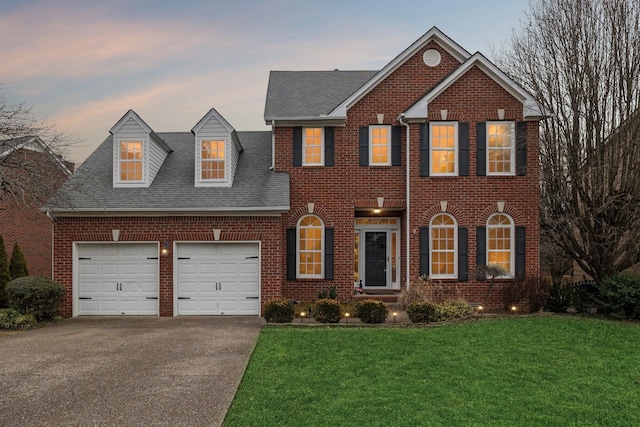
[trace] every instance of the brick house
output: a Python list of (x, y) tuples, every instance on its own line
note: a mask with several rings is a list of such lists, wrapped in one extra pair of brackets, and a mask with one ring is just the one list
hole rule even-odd
[[(352, 297), (356, 285), (368, 293), (398, 292), (423, 275), (461, 292), (468, 301), (483, 301), (488, 286), (480, 267), (496, 263), (506, 270), (504, 281), (537, 277), (539, 266), (538, 167), (538, 122), (541, 115), (532, 98), (479, 52), (472, 55), (434, 27), (379, 71), (273, 71), (270, 76), (264, 116), (271, 132), (238, 132), (213, 108), (187, 133), (156, 133), (132, 110), (111, 129), (111, 133), (73, 178), (84, 187), (69, 185), (59, 195), (72, 203), (64, 208), (54, 198), (47, 209), (54, 219), (55, 279), (69, 287), (63, 314), (151, 314), (163, 316), (197, 314), (260, 314), (261, 306), (275, 297), (313, 300), (320, 289), (335, 286), (342, 301)], [(495, 289), (493, 305), (500, 305), (500, 291)]]
[(3, 186), (0, 201), (0, 233), (3, 237), (8, 257), (10, 258), (13, 245), (17, 243), (23, 251), (30, 275), (52, 278), (52, 249), (53, 229), (51, 221), (40, 209), (46, 200), (53, 195), (73, 172), (74, 165), (52, 152), (40, 138), (33, 136), (0, 140), (0, 164)]

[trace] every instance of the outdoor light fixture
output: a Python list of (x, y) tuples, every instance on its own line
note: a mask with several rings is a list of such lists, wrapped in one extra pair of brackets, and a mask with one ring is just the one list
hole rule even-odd
[(301, 313), (300, 311), (301, 323), (303, 323), (304, 319), (306, 313), (303, 310)]
[(168, 245), (169, 247), (168, 241), (164, 241), (163, 244), (163, 246), (161, 250), (161, 254), (163, 255), (167, 255), (168, 253)]
[(477, 308), (478, 312), (482, 312), (484, 307), (481, 305), (480, 304)]
[(515, 305), (511, 307), (511, 310), (514, 314), (517, 310), (517, 307)]
[(394, 323), (396, 323), (396, 320), (397, 312), (393, 312)]
[(347, 311), (345, 314), (346, 320), (347, 325), (349, 320), (350, 315), (349, 311), (348, 313)]

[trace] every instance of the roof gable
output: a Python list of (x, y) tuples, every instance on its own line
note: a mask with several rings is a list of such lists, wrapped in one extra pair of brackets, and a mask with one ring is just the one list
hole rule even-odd
[(233, 127), (223, 116), (219, 114), (215, 108), (211, 108), (207, 114), (193, 127), (191, 131), (194, 135), (198, 136), (198, 134), (206, 128), (208, 124), (213, 121), (223, 127), (230, 136), (238, 151), (241, 152), (243, 149), (239, 139), (238, 139), (236, 130)]
[(347, 110), (365, 96), (421, 49), (431, 42), (435, 42), (453, 57), (461, 63), (467, 60), (472, 55), (434, 26), (426, 33), (396, 57), (358, 89), (331, 111), (327, 116), (336, 117), (346, 117)]
[(477, 52), (456, 69), (404, 112), (404, 115), (407, 120), (425, 120), (428, 116), (428, 107), (430, 103), (468, 72), (473, 67), (477, 67), (504, 89), (523, 104), (523, 116), (525, 119), (540, 118), (542, 114), (533, 97), (485, 57), (481, 53)]
[(37, 136), (27, 136), (23, 137), (0, 141), (0, 158), (4, 158), (19, 150), (23, 149), (48, 154), (65, 175), (70, 176), (72, 175), (72, 171), (62, 159), (59, 155), (55, 154), (48, 145)]
[(148, 134), (150, 138), (168, 153), (173, 152), (172, 148), (168, 145), (146, 124), (135, 111), (130, 109), (110, 130), (109, 132), (113, 135), (117, 134), (131, 119), (140, 127), (143, 132)]

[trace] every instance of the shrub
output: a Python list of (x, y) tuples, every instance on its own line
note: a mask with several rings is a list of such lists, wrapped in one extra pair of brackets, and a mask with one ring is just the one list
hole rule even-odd
[(624, 319), (640, 319), (640, 278), (626, 274), (620, 274), (603, 280), (599, 287), (599, 294), (597, 301), (607, 313), (614, 317)]
[(318, 322), (323, 323), (338, 323), (342, 316), (342, 309), (341, 305), (337, 300), (331, 299), (321, 299), (316, 301), (315, 306), (313, 312), (313, 316)]
[(292, 322), (294, 317), (295, 311), (293, 304), (289, 301), (285, 299), (276, 299), (268, 302), (265, 306), (263, 316), (268, 323), (288, 323)]
[(17, 278), (29, 276), (27, 264), (22, 251), (17, 243), (15, 243), (13, 249), (9, 266), (10, 276), (12, 280)]
[(448, 301), (439, 304), (422, 301), (417, 301), (407, 306), (407, 314), (410, 320), (415, 323), (438, 322), (459, 318), (468, 315), (471, 311), (470, 305), (463, 301)]
[(30, 314), (25, 315), (20, 313), (13, 309), (0, 309), (0, 330), (10, 330), (29, 329), (35, 327), (37, 323), (36, 319), (34, 315)]
[(2, 235), (0, 235), (0, 308), (8, 307), (8, 302), (6, 294), (6, 284), (11, 280), (10, 276), (8, 259)]
[(318, 299), (333, 299), (333, 300), (337, 299), (337, 289), (334, 285), (330, 287), (322, 289), (318, 292)]
[(51, 318), (57, 313), (59, 304), (60, 304), (65, 294), (65, 288), (61, 285), (49, 279), (41, 277), (22, 277), (9, 282), (6, 287), (9, 304), (10, 307), (22, 314), (32, 314), (38, 321)]
[(362, 322), (371, 324), (376, 323), (385, 323), (389, 310), (383, 302), (374, 300), (364, 300), (357, 303), (355, 309), (355, 314)]
[(412, 280), (409, 290), (403, 289), (398, 298), (398, 304), (399, 308), (405, 310), (413, 302), (419, 301), (432, 302), (440, 300), (455, 299), (464, 299), (459, 283), (453, 284), (432, 280), (425, 276), (421, 276), (416, 280)]
[(424, 301), (414, 301), (407, 306), (406, 311), (409, 318), (413, 323), (421, 323), (432, 322), (436, 321), (437, 308), (436, 304)]
[(566, 313), (572, 302), (574, 290), (573, 285), (557, 283), (552, 286), (545, 305), (546, 310), (557, 313)]

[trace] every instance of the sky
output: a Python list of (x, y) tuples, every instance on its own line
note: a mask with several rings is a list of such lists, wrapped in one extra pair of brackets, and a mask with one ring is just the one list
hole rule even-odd
[(268, 130), (263, 117), (269, 70), (379, 70), (432, 27), (436, 26), (470, 53), (481, 52), (489, 57), (506, 43), (528, 7), (528, 0), (406, 0), (401, 2), (370, 0), (105, 0), (0, 0), (0, 93), (9, 102), (31, 106), (33, 114), (74, 135), (79, 142), (63, 155), (79, 164), (109, 135), (109, 130), (129, 109), (133, 109), (155, 132), (189, 131), (211, 108), (215, 108), (236, 130)]

